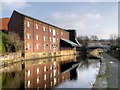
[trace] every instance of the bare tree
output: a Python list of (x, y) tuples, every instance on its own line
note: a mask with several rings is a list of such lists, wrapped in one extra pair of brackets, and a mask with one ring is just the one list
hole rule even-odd
[(110, 38), (110, 42), (112, 46), (117, 44), (117, 41), (118, 35), (114, 33), (109, 35), (111, 36), (108, 38)]
[(98, 39), (99, 38), (95, 35), (93, 35), (89, 38), (93, 41), (97, 41)]

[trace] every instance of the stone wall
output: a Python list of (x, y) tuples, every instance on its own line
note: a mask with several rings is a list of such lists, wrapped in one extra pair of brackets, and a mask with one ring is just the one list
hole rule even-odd
[(20, 51), (12, 53), (11, 53), (4, 55), (0, 56), (0, 61), (1, 63), (0, 64), (3, 63), (7, 62), (8, 63), (15, 61), (17, 61), (21, 60), (22, 54), (22, 52)]

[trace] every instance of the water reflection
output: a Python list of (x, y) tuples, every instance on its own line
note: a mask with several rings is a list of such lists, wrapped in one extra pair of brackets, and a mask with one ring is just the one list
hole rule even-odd
[(20, 89), (27, 88), (87, 88), (85, 87), (91, 88), (92, 85), (91, 85), (95, 80), (99, 70), (99, 60), (82, 60), (75, 56), (71, 55), (72, 56), (66, 56), (54, 58), (45, 59), (33, 60), (22, 62), (11, 65), (10, 65), (7, 67), (5, 67), (1, 68), (1, 69), (3, 76), (2, 83), (3, 88), (22, 88)]

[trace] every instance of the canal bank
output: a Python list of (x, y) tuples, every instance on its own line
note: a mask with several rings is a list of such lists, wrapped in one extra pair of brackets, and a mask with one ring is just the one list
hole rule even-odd
[(105, 88), (110, 89), (112, 88), (116, 89), (120, 88), (118, 84), (119, 83), (118, 79), (119, 80), (118, 74), (119, 76), (118, 68), (118, 64), (120, 64), (119, 60), (117, 60), (117, 59), (112, 57), (109, 55), (105, 53), (103, 55), (103, 59), (102, 57), (101, 62), (100, 70), (95, 83), (94, 82), (93, 88)]

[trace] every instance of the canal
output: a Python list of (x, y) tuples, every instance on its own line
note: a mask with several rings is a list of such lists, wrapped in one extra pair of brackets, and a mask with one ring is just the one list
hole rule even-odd
[[(100, 60), (98, 59), (90, 59), (88, 58), (83, 60), (79, 57), (72, 55), (70, 56), (65, 56), (53, 58), (43, 59), (33, 60), (25, 61), (8, 65), (1, 68), (0, 67), (0, 72), (2, 75), (0, 78), (2, 82), (2, 88), (18, 88), (22, 89), (27, 88), (50, 88), (54, 89), (59, 88), (92, 88), (93, 85), (99, 72), (100, 64)], [(1, 78), (2, 76), (2, 80)]]

